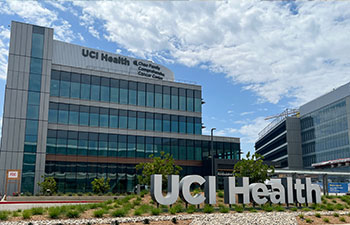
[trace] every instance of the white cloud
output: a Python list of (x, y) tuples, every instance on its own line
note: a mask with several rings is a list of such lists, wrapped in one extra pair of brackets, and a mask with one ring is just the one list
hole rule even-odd
[(249, 112), (243, 112), (239, 114), (242, 116), (244, 116), (254, 114), (254, 111), (247, 111)]
[(94, 29), (94, 27), (93, 26), (89, 26), (88, 29), (89, 33), (93, 36), (98, 39), (100, 39), (100, 36), (98, 31)]
[(318, 2), (312, 1), (292, 2), (250, 1), (242, 0), (240, 1), (201, 2), (195, 1), (191, 2), (143, 2), (137, 1), (125, 2), (81, 1), (72, 3), (82, 8), (81, 22), (87, 26), (99, 23), (104, 31), (106, 39), (116, 43), (139, 57), (149, 58), (162, 61), (181, 63), (188, 66), (197, 66), (226, 74), (227, 78), (244, 85), (244, 89), (254, 91), (259, 97), (261, 102), (278, 103), (284, 96), (292, 99), (291, 105), (296, 105), (309, 100), (333, 88), (349, 81), (350, 52), (350, 44), (348, 40), (350, 27), (350, 2), (335, 1)]
[(7, 73), (7, 67), (8, 51), (10, 34), (10, 30), (4, 27), (5, 26), (0, 26), (0, 79), (6, 79)]

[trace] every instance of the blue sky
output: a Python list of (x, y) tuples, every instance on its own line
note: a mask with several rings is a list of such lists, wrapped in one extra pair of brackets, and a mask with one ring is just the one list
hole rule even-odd
[(216, 135), (241, 137), (241, 148), (245, 152), (254, 150), (254, 144), (259, 132), (270, 122), (263, 119), (281, 112), (286, 108), (296, 108), (302, 104), (332, 89), (350, 81), (350, 2), (342, 1), (263, 1), (235, 0), (231, 1), (85, 1), (68, 2), (64, 1), (48, 1), (44, 2), (16, 1), (0, 2), (0, 108), (2, 112), (4, 97), (4, 89), (6, 81), (7, 59), (11, 20), (21, 21), (55, 28), (55, 39), (139, 58), (148, 59), (166, 66), (174, 72), (176, 80), (194, 82), (203, 86), (203, 96), (205, 103), (203, 109), (204, 134), (209, 134), (210, 128), (217, 127)]

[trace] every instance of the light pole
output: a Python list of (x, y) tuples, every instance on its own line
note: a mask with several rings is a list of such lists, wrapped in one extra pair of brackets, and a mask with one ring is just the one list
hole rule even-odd
[(212, 159), (211, 159), (212, 175), (213, 176), (215, 175), (214, 166), (214, 160), (213, 145), (213, 133), (215, 129), (216, 131), (216, 128), (211, 128), (211, 145), (210, 154)]

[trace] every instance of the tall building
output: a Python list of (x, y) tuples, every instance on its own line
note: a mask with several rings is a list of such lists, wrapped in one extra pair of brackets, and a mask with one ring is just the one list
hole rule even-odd
[[(276, 156), (288, 158), (288, 165), (282, 163), (281, 168), (300, 169), (330, 169), (334, 171), (350, 171), (350, 145), (349, 141), (350, 135), (350, 131), (349, 127), (350, 121), (350, 82), (303, 105), (299, 109), (299, 114), (291, 115), (279, 118), (280, 122), (274, 122), (267, 128), (267, 132), (263, 132), (261, 136), (255, 145), (256, 151), (265, 155), (265, 160), (277, 160), (269, 156)], [(293, 156), (293, 160), (289, 160), (292, 156), (291, 151), (282, 151), (286, 148), (293, 148), (297, 154)], [(293, 130), (289, 129), (288, 121), (294, 121)], [(288, 140), (293, 140), (293, 146)], [(279, 151), (281, 155), (277, 155)], [(264, 145), (266, 142), (270, 143)]]
[[(182, 174), (211, 174), (213, 168), (216, 175), (220, 170), (220, 166), (233, 168), (233, 163), (239, 158), (240, 146), (239, 138), (227, 137), (213, 137), (213, 147), (211, 151), (211, 136), (202, 135), (202, 95), (201, 86), (191, 84), (176, 82), (173, 73), (165, 67), (155, 63), (54, 40), (53, 37), (54, 29), (16, 22), (12, 22), (8, 64), (8, 71), (5, 95), (0, 160), (0, 192), (12, 193), (18, 191), (35, 193), (39, 191), (38, 183), (47, 175), (56, 178), (59, 192), (82, 192), (91, 191), (91, 181), (97, 177), (107, 177), (111, 179), (111, 191), (116, 192), (131, 191), (136, 184), (136, 164), (149, 161), (150, 154), (159, 155), (161, 151), (172, 154), (176, 164), (183, 167)], [(17, 183), (6, 183), (8, 170), (18, 170), (21, 174), (20, 190), (17, 189)]]

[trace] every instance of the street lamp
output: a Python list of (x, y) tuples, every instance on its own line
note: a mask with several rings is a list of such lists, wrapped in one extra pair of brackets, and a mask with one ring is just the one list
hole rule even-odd
[(211, 128), (211, 145), (210, 154), (212, 159), (211, 159), (212, 175), (213, 177), (214, 175), (214, 160), (213, 145), (213, 133), (215, 129), (216, 131), (216, 128)]

